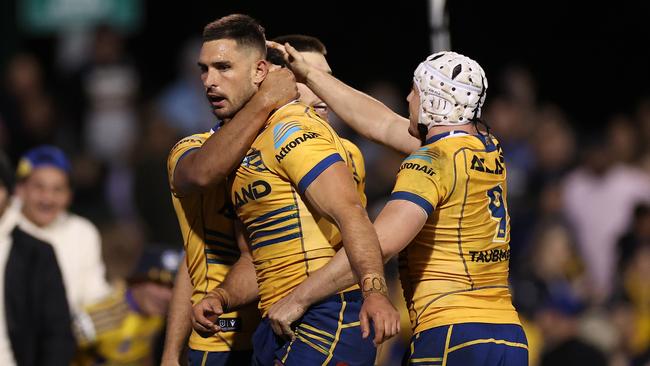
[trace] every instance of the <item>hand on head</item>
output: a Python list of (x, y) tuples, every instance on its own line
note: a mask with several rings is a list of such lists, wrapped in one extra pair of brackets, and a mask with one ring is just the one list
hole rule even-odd
[(270, 70), (265, 79), (260, 85), (258, 93), (262, 93), (268, 99), (269, 103), (273, 103), (276, 109), (294, 100), (298, 99), (300, 95), (297, 88), (295, 76), (289, 69), (284, 68), (280, 68), (275, 70)]
[(305, 82), (312, 67), (305, 59), (303, 55), (288, 43), (282, 45), (276, 42), (270, 41), (266, 41), (267, 48), (274, 48), (280, 50), (283, 54), (287, 63), (291, 69), (294, 73), (298, 82)]

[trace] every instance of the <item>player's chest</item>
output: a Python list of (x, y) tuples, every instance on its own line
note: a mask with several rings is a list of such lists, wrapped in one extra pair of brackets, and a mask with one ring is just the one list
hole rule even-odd
[(239, 212), (255, 211), (260, 206), (281, 203), (294, 195), (295, 191), (290, 183), (274, 171), (270, 169), (266, 162), (273, 155), (266, 155), (255, 146), (251, 148), (243, 159), (232, 178), (232, 182), (230, 192), (231, 199), (235, 209)]

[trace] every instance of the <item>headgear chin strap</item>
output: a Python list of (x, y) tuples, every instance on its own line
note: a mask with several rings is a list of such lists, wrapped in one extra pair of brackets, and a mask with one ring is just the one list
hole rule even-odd
[(443, 51), (430, 56), (418, 66), (414, 73), (414, 83), (419, 93), (420, 99), (419, 124), (426, 126), (427, 130), (437, 125), (453, 126), (469, 123), (480, 118), (482, 106), (484, 102), (488, 85), (483, 69), (476, 61), (455, 52)]

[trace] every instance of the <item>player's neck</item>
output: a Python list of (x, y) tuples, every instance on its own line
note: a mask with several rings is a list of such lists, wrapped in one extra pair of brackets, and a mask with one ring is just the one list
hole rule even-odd
[(453, 131), (462, 131), (466, 132), (470, 134), (477, 134), (477, 131), (473, 123), (468, 123), (456, 126), (435, 126), (428, 130), (427, 139), (429, 139), (433, 136), (443, 133)]

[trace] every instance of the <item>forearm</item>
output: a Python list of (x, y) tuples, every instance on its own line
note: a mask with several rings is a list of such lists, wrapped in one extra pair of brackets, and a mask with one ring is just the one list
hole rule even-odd
[(297, 287), (293, 291), (292, 295), (295, 296), (296, 300), (306, 307), (311, 305), (345, 289), (350, 287), (360, 280), (352, 270), (345, 249), (340, 249), (336, 254), (326, 265), (314, 272)]
[(419, 140), (409, 135), (408, 131), (409, 123), (408, 119), (401, 117), (378, 100), (347, 85), (326, 72), (312, 68), (308, 74), (306, 80), (308, 87), (318, 95), (341, 119), (358, 133), (367, 138), (390, 147), (396, 150), (408, 154), (420, 147)]
[[(420, 231), (426, 220), (426, 216), (422, 215), (419, 209), (415, 208), (416, 216), (408, 214), (409, 203), (391, 201), (381, 213), (375, 222), (373, 231), (377, 232), (380, 241), (382, 257), (384, 263), (388, 261), (412, 241), (416, 234)], [(333, 294), (341, 291), (360, 281), (353, 270), (344, 247), (325, 265), (313, 273), (291, 293), (299, 303), (306, 307), (323, 299)], [(402, 230), (397, 231), (393, 229), (396, 222), (404, 222)]]
[(219, 132), (211, 135), (199, 149), (178, 163), (175, 173), (174, 182), (176, 187), (185, 193), (194, 190), (203, 190), (222, 182), (235, 168), (239, 164), (266, 121), (269, 114), (275, 105), (262, 94), (258, 93), (237, 113), (233, 119), (220, 128)]
[(353, 272), (362, 283), (368, 276), (377, 276), (383, 280), (384, 273), (382, 256), (378, 238), (365, 210), (360, 206), (353, 206), (344, 211), (346, 216), (337, 218), (337, 223), (342, 235), (342, 241)]
[(163, 360), (168, 361), (180, 362), (188, 338), (191, 330), (191, 313), (192, 309), (191, 298), (193, 289), (185, 261), (184, 259), (178, 271), (174, 287), (168, 315), (165, 341), (163, 355)]
[(233, 266), (224, 280), (213, 292), (221, 296), (225, 303), (222, 303), (224, 312), (234, 311), (243, 306), (252, 303), (258, 299), (258, 287), (255, 269), (253, 264), (250, 258), (242, 256)]

